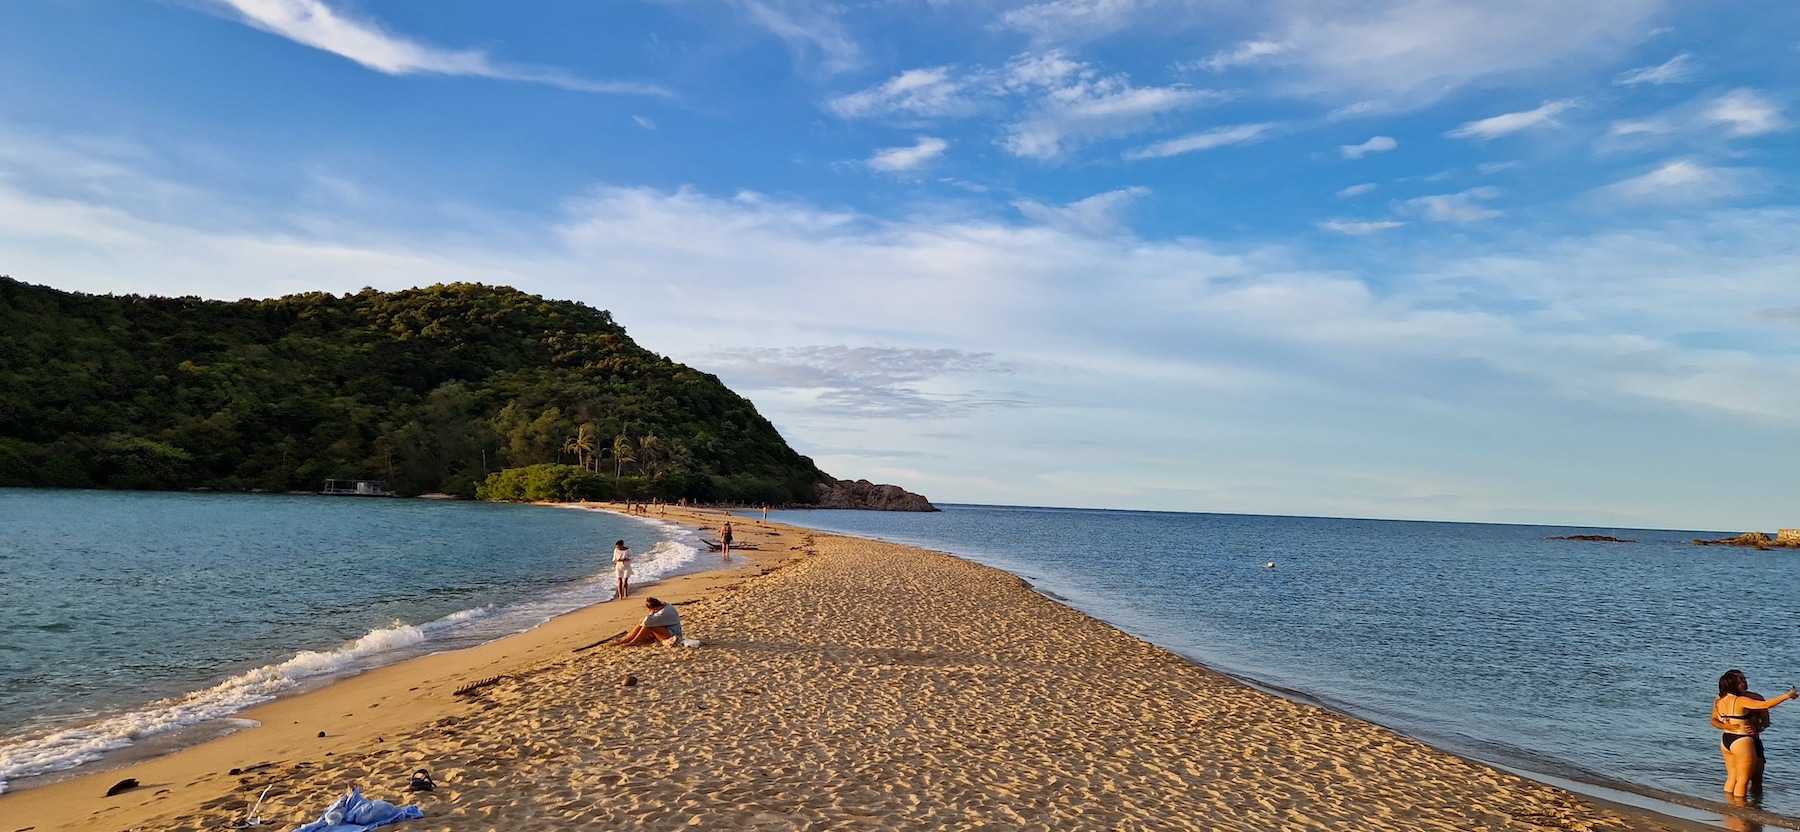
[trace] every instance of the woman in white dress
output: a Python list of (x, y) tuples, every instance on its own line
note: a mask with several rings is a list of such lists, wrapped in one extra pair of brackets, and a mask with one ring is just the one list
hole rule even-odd
[(617, 582), (616, 599), (622, 599), (627, 596), (631, 574), (631, 552), (623, 540), (618, 540), (615, 545), (612, 558), (615, 570), (615, 577)]

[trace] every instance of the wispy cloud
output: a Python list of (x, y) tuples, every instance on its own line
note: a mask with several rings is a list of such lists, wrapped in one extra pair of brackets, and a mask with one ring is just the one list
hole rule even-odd
[(812, 3), (805, 0), (726, 0), (737, 7), (754, 23), (769, 31), (786, 44), (797, 60), (817, 59), (824, 70), (831, 73), (852, 69), (862, 63), (861, 49), (840, 20), (836, 7), (830, 4)]
[(971, 115), (979, 110), (979, 104), (968, 95), (970, 80), (953, 76), (953, 67), (943, 66), (908, 70), (872, 88), (830, 99), (825, 106), (834, 114), (846, 119), (894, 116), (921, 117), (955, 117)]
[(1031, 200), (1014, 201), (1014, 206), (1026, 217), (1054, 229), (1085, 236), (1110, 236), (1124, 231), (1123, 214), (1130, 204), (1153, 193), (1147, 187), (1135, 186), (1098, 194), (1060, 206), (1047, 205)]
[(1004, 82), (1008, 89), (1031, 92), (1035, 100), (1026, 115), (1007, 126), (1001, 145), (1013, 155), (1045, 161), (1055, 160), (1071, 149), (1098, 140), (1124, 137), (1155, 126), (1158, 116), (1229, 99), (1226, 93), (1183, 86), (1135, 87), (1124, 74), (1102, 75), (1085, 63), (1072, 62), (1058, 52), (1014, 62), (1008, 68)]
[(1702, 118), (1709, 123), (1723, 126), (1728, 135), (1736, 137), (1761, 135), (1785, 129), (1788, 125), (1780, 107), (1756, 91), (1748, 88), (1740, 88), (1728, 92), (1713, 100), (1702, 112)]
[(1689, 158), (1668, 161), (1645, 173), (1607, 186), (1599, 190), (1602, 195), (1631, 201), (1661, 203), (1690, 203), (1705, 202), (1741, 196), (1762, 190), (1761, 173), (1752, 169), (1716, 167)]
[(1265, 28), (1274, 40), (1291, 46), (1290, 61), (1302, 75), (1294, 81), (1300, 92), (1374, 99), (1389, 108), (1405, 108), (1435, 101), (1450, 91), (1483, 78), (1536, 69), (1561, 61), (1601, 61), (1610, 59), (1640, 37), (1646, 22), (1665, 6), (1665, 0), (1616, 0), (1600, 3), (1572, 3), (1565, 0), (1514, 0), (1510, 2), (1449, 2), (1445, 0), (1377, 0), (1352, 3), (1302, 2), (1267, 4), (1279, 17)]
[(1502, 216), (1503, 212), (1487, 207), (1481, 203), (1500, 196), (1500, 190), (1492, 187), (1479, 187), (1457, 193), (1424, 196), (1403, 201), (1400, 205), (1402, 209), (1427, 221), (1438, 222), (1470, 223)]
[(1289, 47), (1285, 44), (1267, 40), (1254, 40), (1244, 42), (1229, 50), (1222, 51), (1202, 60), (1181, 64), (1179, 68), (1201, 69), (1211, 71), (1222, 71), (1227, 69), (1259, 63), (1288, 51)]
[(999, 145), (1013, 156), (1050, 162), (1057, 161), (1073, 150), (1100, 140), (1120, 138), (1155, 127), (1162, 115), (1229, 99), (1226, 93), (1179, 85), (1143, 87), (1133, 84), (1126, 74), (1105, 74), (1086, 62), (1074, 60), (1060, 50), (1019, 56), (1002, 67), (959, 71), (947, 66), (911, 69), (870, 88), (826, 100), (825, 109), (844, 119), (881, 118), (896, 120), (967, 117), (985, 112), (1013, 112), (1012, 120), (1003, 126)]
[(914, 145), (888, 148), (877, 151), (866, 163), (873, 169), (889, 172), (899, 172), (910, 171), (919, 167), (942, 155), (948, 147), (948, 142), (941, 138), (921, 136)]
[(1576, 98), (1548, 102), (1531, 110), (1504, 114), (1484, 119), (1468, 122), (1446, 133), (1450, 138), (1490, 139), (1531, 128), (1556, 124), (1555, 116), (1580, 105)]
[(1662, 85), (1686, 82), (1694, 79), (1698, 73), (1698, 68), (1690, 53), (1682, 53), (1659, 65), (1638, 68), (1620, 74), (1614, 81), (1614, 85), (1629, 86), (1643, 84)]
[(1193, 152), (1258, 141), (1279, 125), (1275, 123), (1256, 123), (1215, 128), (1152, 144), (1148, 146), (1127, 151), (1122, 156), (1128, 160), (1139, 160), (1168, 157)]
[(1344, 198), (1352, 197), (1373, 191), (1378, 187), (1376, 183), (1362, 183), (1344, 188), (1336, 192), (1336, 196)]
[(1373, 221), (1328, 220), (1317, 224), (1320, 229), (1355, 236), (1363, 236), (1404, 226), (1406, 222), (1391, 220)]
[(805, 391), (815, 408), (863, 418), (936, 418), (965, 415), (984, 409), (1015, 407), (1025, 403), (1021, 398), (922, 389), (925, 383), (948, 376), (993, 375), (1009, 371), (989, 353), (974, 353), (952, 349), (927, 349), (872, 346), (822, 345), (790, 348), (747, 348), (717, 351), (708, 356), (705, 365), (741, 389)]
[(1130, 26), (1142, 19), (1143, 14), (1152, 10), (1156, 4), (1150, 0), (1046, 0), (1007, 11), (1000, 16), (1000, 25), (1028, 33), (1040, 42), (1080, 42), (1102, 37)]
[(1749, 88), (1737, 88), (1723, 93), (1704, 95), (1678, 106), (1647, 116), (1616, 121), (1611, 124), (1607, 135), (1598, 143), (1601, 150), (1636, 149), (1661, 145), (1685, 145), (1691, 143), (1694, 135), (1710, 135), (1725, 139), (1751, 138), (1788, 129), (1791, 124), (1781, 106), (1759, 91)]
[(480, 50), (451, 50), (427, 45), (385, 30), (373, 20), (360, 19), (321, 0), (205, 0), (245, 24), (313, 48), (339, 55), (370, 69), (390, 75), (436, 74), (537, 83), (579, 92), (667, 95), (666, 91), (653, 85), (631, 82), (589, 80), (554, 68), (496, 63)]
[(1391, 137), (1377, 135), (1362, 143), (1353, 145), (1343, 145), (1339, 147), (1340, 154), (1347, 159), (1359, 159), (1369, 154), (1387, 152), (1395, 149), (1398, 145), (1397, 141)]

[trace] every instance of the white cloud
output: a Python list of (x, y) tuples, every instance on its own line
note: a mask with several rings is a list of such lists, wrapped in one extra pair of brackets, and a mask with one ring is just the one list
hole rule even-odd
[(1304, 73), (1293, 82), (1298, 92), (1335, 96), (1372, 96), (1399, 108), (1431, 102), (1451, 90), (1481, 78), (1533, 71), (1572, 60), (1609, 61), (1642, 36), (1648, 22), (1665, 6), (1665, 0), (1615, 0), (1598, 4), (1560, 0), (1372, 0), (1352, 4), (1327, 0), (1292, 0), (1268, 6), (1278, 15), (1275, 41), (1291, 45), (1293, 59)]
[(1160, 115), (1226, 100), (1227, 94), (1183, 86), (1135, 87), (1124, 74), (1102, 75), (1088, 64), (1072, 61), (1059, 51), (1012, 61), (1001, 76), (1001, 86), (1009, 92), (1027, 94), (1032, 102), (1024, 115), (1007, 126), (1001, 145), (1013, 155), (1047, 161), (1055, 160), (1070, 150), (1095, 141), (1122, 137), (1154, 127)]
[(1352, 197), (1373, 191), (1378, 187), (1376, 183), (1362, 183), (1344, 188), (1336, 192), (1336, 196), (1344, 198)]
[(1641, 175), (1617, 182), (1601, 189), (1600, 194), (1631, 201), (1662, 203), (1687, 203), (1711, 201), (1745, 195), (1762, 190), (1760, 173), (1752, 169), (1714, 167), (1689, 159), (1678, 159), (1669, 161)]
[(838, 72), (857, 67), (861, 62), (861, 49), (842, 24), (835, 6), (798, 0), (727, 0), (733, 5), (738, 6), (752, 22), (766, 29), (784, 42), (797, 59), (817, 58), (826, 72)]
[(1353, 145), (1343, 145), (1339, 147), (1342, 157), (1348, 159), (1359, 159), (1368, 154), (1387, 152), (1397, 148), (1397, 141), (1391, 137), (1385, 136), (1375, 136), (1362, 143)]
[(1404, 226), (1406, 222), (1389, 220), (1385, 221), (1362, 221), (1331, 220), (1318, 223), (1318, 227), (1324, 230), (1355, 236), (1363, 236)]
[(1698, 69), (1689, 53), (1682, 53), (1659, 65), (1634, 69), (1621, 74), (1614, 81), (1615, 85), (1630, 86), (1642, 84), (1662, 85), (1685, 82), (1695, 79)]
[(953, 68), (945, 66), (907, 70), (873, 88), (831, 99), (826, 106), (831, 112), (845, 119), (893, 116), (923, 117), (927, 118), (969, 116), (979, 111), (979, 104), (967, 94), (971, 85), (968, 79), (953, 77)]
[(1128, 160), (1138, 160), (1168, 157), (1193, 152), (1213, 149), (1230, 145), (1254, 142), (1260, 140), (1271, 130), (1279, 126), (1274, 123), (1256, 123), (1215, 128), (1160, 142), (1125, 152), (1122, 157)]
[(870, 167), (880, 171), (895, 172), (911, 171), (942, 155), (948, 147), (948, 142), (940, 138), (921, 136), (914, 145), (888, 148), (877, 151), (867, 162)]
[(659, 88), (641, 83), (587, 80), (552, 68), (498, 65), (479, 50), (448, 50), (429, 46), (383, 30), (377, 22), (358, 19), (319, 0), (206, 0), (250, 26), (348, 59), (370, 69), (392, 75), (433, 74), (482, 77), (544, 84), (573, 91), (597, 93), (667, 94)]
[(1446, 133), (1447, 137), (1458, 138), (1491, 139), (1530, 128), (1557, 124), (1554, 117), (1579, 105), (1579, 101), (1574, 98), (1548, 102), (1531, 110), (1504, 114), (1484, 119), (1468, 122)]
[(1726, 93), (1716, 98), (1702, 111), (1701, 118), (1708, 123), (1723, 126), (1728, 135), (1735, 137), (1755, 136), (1786, 129), (1787, 123), (1780, 108), (1757, 91), (1747, 88), (1740, 88)]
[(1510, 161), (1493, 163), (1482, 163), (1477, 166), (1477, 170), (1484, 175), (1490, 175), (1517, 167), (1520, 163), (1515, 160)]
[[(1345, 259), (1347, 250), (1377, 257), (1386, 247), (1272, 243), (1137, 239), (1096, 223), (1142, 192), (1047, 208), (1033, 224), (937, 215), (890, 219), (758, 196), (600, 186), (570, 201), (552, 227), (510, 219), (436, 234), (344, 218), (303, 232), (271, 230), (223, 203), (201, 212), (118, 207), (74, 182), (51, 197), (21, 185), (32, 159), (0, 162), (0, 241), (14, 277), (73, 289), (231, 297), (461, 280), (495, 282), (608, 307), (644, 346), (707, 369), (720, 352), (751, 343), (772, 350), (722, 362), (774, 384), (755, 403), (801, 447), (860, 448), (877, 434), (884, 449), (933, 457), (904, 482), (943, 500), (1463, 519), (1522, 519), (1518, 506), (1623, 511), (1663, 526), (1746, 527), (1785, 508), (1780, 471), (1691, 469), (1678, 483), (1655, 476), (1693, 458), (1735, 458), (1791, 439), (1800, 426), (1800, 328), (1761, 327), (1766, 346), (1685, 347), (1691, 333), (1741, 333), (1747, 314), (1792, 308), (1800, 212), (1790, 208), (1710, 212), (1642, 227), (1572, 233), (1528, 231), (1476, 245), (1457, 235), (1413, 241), (1390, 260)], [(1369, 478), (1411, 482), (1413, 470), (1449, 479), (1420, 493), (1464, 495), (1449, 505), (1425, 504)], [(839, 476), (868, 473), (867, 459), (821, 456), (820, 463)], [(1616, 505), (1601, 496), (1633, 482), (1664, 483)], [(1009, 366), (1005, 392), (988, 391), (990, 361)], [(145, 195), (190, 190), (165, 184), (133, 186)], [(1608, 465), (1570, 465), (1570, 450), (1604, 460)], [(124, 185), (129, 174), (101, 170), (104, 183)], [(105, 157), (111, 167), (130, 167), (130, 152)], [(1338, 220), (1337, 234), (1366, 227)]]
[(654, 131), (658, 129), (657, 125), (650, 118), (640, 115), (633, 115), (632, 118), (637, 124), (645, 129)]
[(1156, 126), (1159, 116), (1228, 99), (1228, 94), (1183, 86), (1139, 87), (1123, 74), (1103, 74), (1090, 64), (1074, 60), (1058, 49), (1049, 52), (1020, 55), (999, 69), (981, 69), (960, 73), (948, 66), (908, 70), (872, 88), (830, 99), (825, 107), (839, 117), (907, 119), (968, 116), (1011, 109), (1016, 115), (1003, 129), (1000, 145), (1012, 155), (1053, 162), (1070, 151), (1096, 141), (1124, 137)]
[(1682, 105), (1646, 117), (1616, 121), (1611, 125), (1607, 136), (1598, 143), (1601, 150), (1640, 150), (1647, 147), (1677, 145), (1692, 142), (1694, 134), (1711, 134), (1729, 139), (1754, 137), (1788, 129), (1790, 125), (1781, 106), (1753, 88), (1739, 88), (1718, 94), (1701, 96)]
[(1061, 206), (1048, 206), (1031, 200), (1022, 200), (1012, 203), (1024, 216), (1046, 226), (1062, 231), (1088, 236), (1108, 236), (1123, 232), (1123, 213), (1132, 202), (1151, 194), (1151, 189), (1139, 186), (1120, 189), (1095, 195)]
[(1232, 49), (1219, 52), (1206, 59), (1180, 65), (1180, 68), (1190, 68), (1217, 71), (1259, 63), (1271, 57), (1287, 52), (1289, 48), (1286, 44), (1265, 40), (1254, 40), (1241, 43)]
[(1489, 208), (1481, 203), (1499, 196), (1499, 189), (1490, 187), (1479, 187), (1458, 193), (1425, 196), (1407, 200), (1399, 204), (1403, 209), (1428, 221), (1466, 223), (1495, 218), (1501, 216), (1503, 212)]
[(1084, 41), (1102, 37), (1132, 25), (1145, 13), (1155, 9), (1155, 3), (1144, 0), (1051, 0), (1032, 4), (1004, 12), (1000, 18), (1001, 25), (1028, 33), (1041, 42), (1059, 42)]

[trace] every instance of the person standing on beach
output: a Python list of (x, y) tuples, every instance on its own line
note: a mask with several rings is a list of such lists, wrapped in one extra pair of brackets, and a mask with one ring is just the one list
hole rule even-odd
[(769, 510), (768, 504), (764, 504), (761, 509), (761, 515), (762, 513), (761, 521), (766, 524)]
[(732, 532), (731, 523), (725, 522), (719, 532), (720, 540), (721, 544), (722, 558), (727, 561), (729, 560), (733, 536)]
[(617, 586), (615, 599), (621, 599), (627, 597), (631, 572), (631, 552), (623, 540), (618, 540), (613, 551), (613, 561)]
[(1727, 798), (1736, 801), (1744, 799), (1762, 756), (1759, 716), (1766, 720), (1766, 711), (1796, 697), (1800, 692), (1793, 688), (1773, 699), (1765, 700), (1750, 694), (1746, 677), (1741, 670), (1731, 669), (1719, 678), (1719, 694), (1712, 708), (1712, 723), (1722, 729), (1721, 749), (1727, 772), (1724, 791)]

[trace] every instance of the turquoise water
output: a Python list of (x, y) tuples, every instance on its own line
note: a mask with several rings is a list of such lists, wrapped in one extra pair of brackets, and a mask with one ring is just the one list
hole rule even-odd
[[(1771, 696), (1800, 680), (1800, 551), (1691, 546), (1692, 539), (1721, 533), (966, 506), (947, 506), (941, 514), (828, 511), (777, 512), (771, 520), (939, 549), (1005, 569), (1094, 616), (1207, 665), (1373, 721), (1449, 750), (1527, 770), (1696, 805), (1716, 800), (1724, 777), (1716, 732), (1707, 724), (1718, 675), (1733, 666), (1747, 671), (1754, 689)], [(1770, 760), (1765, 808), (1789, 816), (1800, 816), (1800, 703), (1776, 709), (1766, 743)], [(1619, 544), (1545, 540), (1574, 533), (1605, 534), (1639, 541)]]
[(163, 735), (216, 721), (281, 693), (415, 655), (477, 644), (534, 626), (557, 614), (612, 597), (611, 548), (621, 538), (637, 552), (636, 572), (646, 579), (710, 565), (692, 535), (668, 525), (601, 512), (534, 506), (386, 499), (0, 489), (0, 790), (9, 781), (70, 769)]

